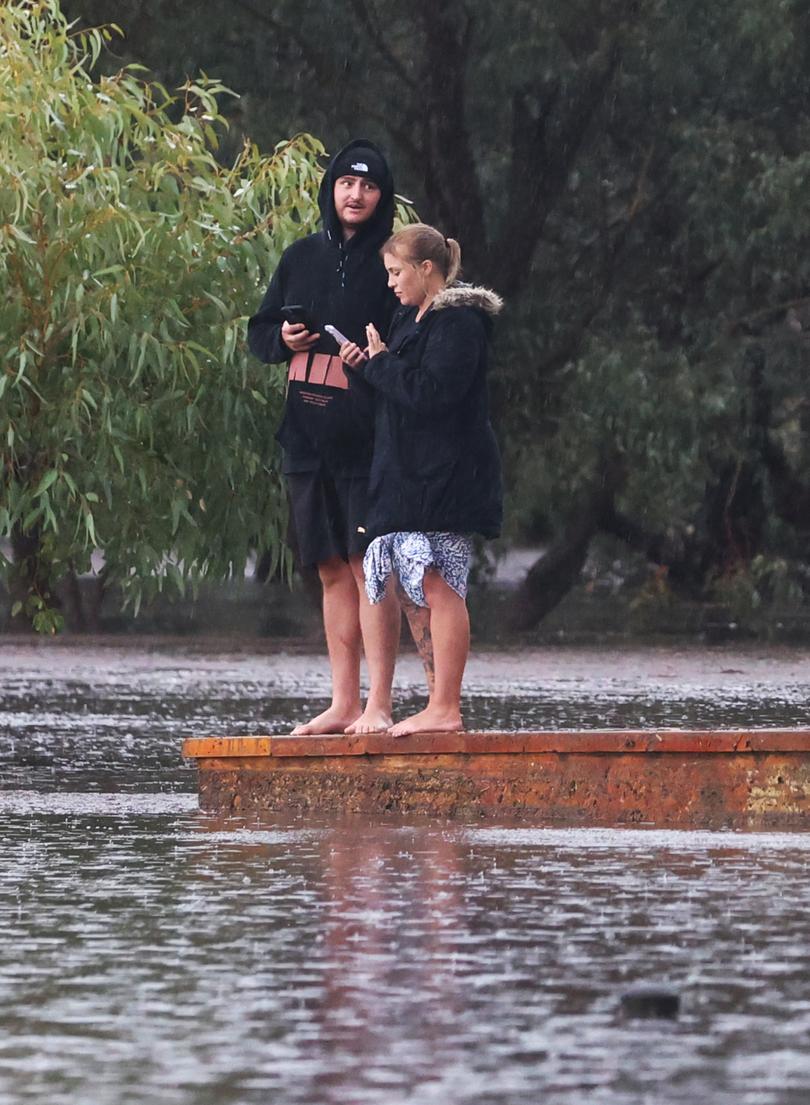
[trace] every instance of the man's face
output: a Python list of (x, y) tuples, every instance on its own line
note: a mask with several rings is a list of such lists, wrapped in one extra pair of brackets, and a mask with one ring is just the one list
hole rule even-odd
[(333, 191), (336, 214), (345, 231), (352, 232), (372, 217), (380, 201), (381, 191), (378, 185), (365, 177), (348, 175), (339, 177), (335, 182)]

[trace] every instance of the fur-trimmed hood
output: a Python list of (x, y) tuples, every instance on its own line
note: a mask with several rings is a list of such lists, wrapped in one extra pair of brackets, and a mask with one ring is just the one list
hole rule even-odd
[(451, 307), (470, 307), (478, 310), (485, 314), (488, 318), (493, 319), (500, 313), (503, 307), (503, 300), (498, 294), (486, 287), (457, 282), (446, 287), (436, 295), (431, 304), (431, 310), (439, 310)]

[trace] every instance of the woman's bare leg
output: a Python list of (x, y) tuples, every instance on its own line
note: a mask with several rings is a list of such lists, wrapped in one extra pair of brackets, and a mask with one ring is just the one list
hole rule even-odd
[(465, 602), (444, 580), (436, 570), (430, 569), (424, 575), (424, 593), (430, 609), (430, 625), (435, 661), (435, 685), (425, 709), (389, 729), (391, 735), (399, 737), (422, 732), (440, 732), (457, 731), (463, 728), (460, 709), (461, 688), (464, 670), (469, 652), (469, 618)]
[(369, 676), (369, 692), (365, 708), (359, 717), (345, 728), (346, 733), (359, 733), (385, 731), (391, 726), (392, 718), (391, 690), (400, 631), (401, 613), (393, 588), (390, 583), (383, 601), (372, 605), (366, 595), (361, 556), (351, 558), (350, 562), (357, 590), (359, 617), (363, 644)]
[(324, 625), (332, 678), (332, 702), (326, 710), (307, 723), (299, 725), (292, 730), (293, 735), (340, 733), (361, 715), (359, 677), (361, 646), (361, 632), (356, 581), (350, 565), (340, 558), (336, 557), (317, 565), (323, 592), (322, 604)]
[(435, 682), (435, 665), (432, 640), (430, 628), (430, 607), (421, 607), (410, 599), (397, 578), (396, 581), (396, 592), (399, 603), (406, 616), (411, 634), (423, 665), (429, 695), (433, 693)]

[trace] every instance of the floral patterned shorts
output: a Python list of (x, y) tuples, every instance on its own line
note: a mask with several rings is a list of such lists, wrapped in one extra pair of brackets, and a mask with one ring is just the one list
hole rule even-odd
[(461, 597), (465, 599), (473, 547), (471, 538), (462, 534), (438, 532), (394, 532), (374, 539), (367, 549), (363, 562), (366, 592), (371, 603), (379, 603), (384, 596), (388, 578), (393, 572), (397, 576), (405, 593), (417, 605), (426, 607), (423, 583), (425, 571), (430, 568), (436, 568), (446, 583)]

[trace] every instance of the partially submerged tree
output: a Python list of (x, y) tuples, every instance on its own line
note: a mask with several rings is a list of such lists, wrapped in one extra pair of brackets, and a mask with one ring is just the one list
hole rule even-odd
[(242, 573), (250, 550), (260, 547), (282, 558), (285, 510), (272, 432), (283, 397), (284, 373), (269, 371), (249, 357), (243, 341), (244, 323), (283, 247), (315, 225), (322, 145), (305, 134), (279, 145), (265, 158), (248, 142), (230, 167), (222, 167), (215, 155), (224, 87), (212, 80), (188, 81), (174, 97), (129, 66), (110, 76), (94, 76), (93, 69), (111, 29), (81, 31), (68, 25), (56, 0), (14, 0), (0, 7), (0, 314), (0, 536), (12, 540), (14, 561), (3, 565), (17, 599), (15, 610), (43, 631), (61, 624), (54, 591), (60, 578), (89, 570), (93, 550), (102, 550), (106, 576), (123, 587), (137, 607), (143, 592), (202, 578)]

